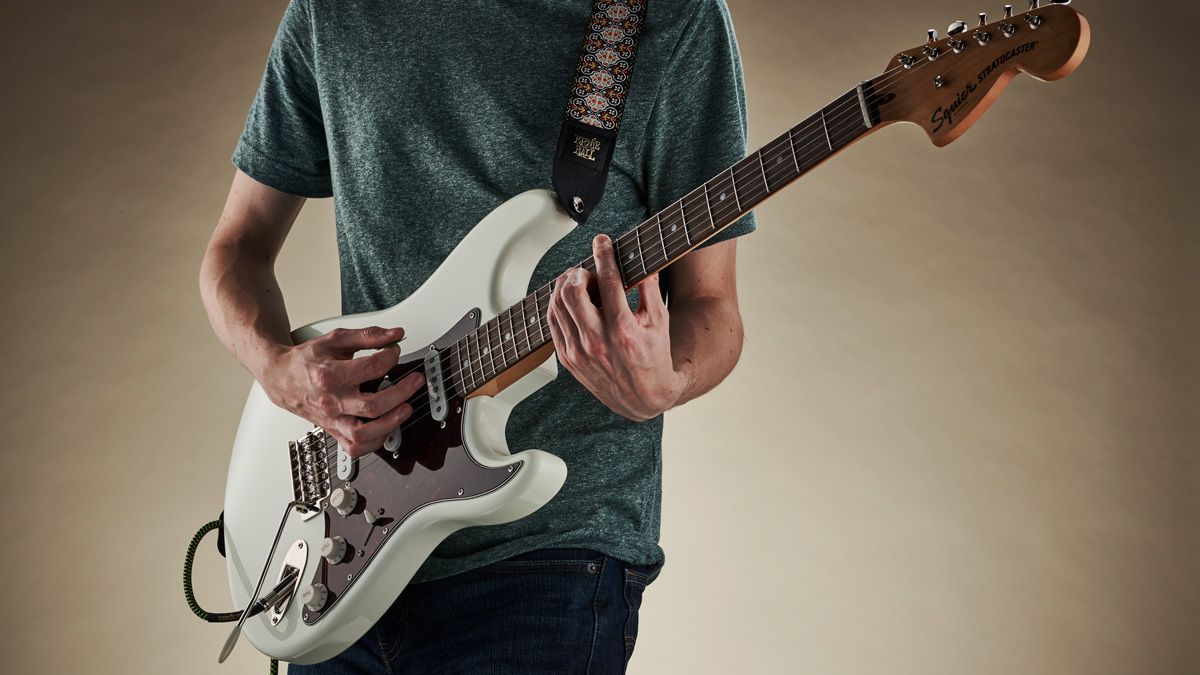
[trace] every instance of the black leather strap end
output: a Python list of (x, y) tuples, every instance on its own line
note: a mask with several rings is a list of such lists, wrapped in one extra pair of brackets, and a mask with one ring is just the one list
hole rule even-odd
[(617, 134), (568, 118), (562, 124), (553, 167), (552, 181), (557, 196), (564, 209), (576, 222), (582, 225), (600, 201), (603, 194)]

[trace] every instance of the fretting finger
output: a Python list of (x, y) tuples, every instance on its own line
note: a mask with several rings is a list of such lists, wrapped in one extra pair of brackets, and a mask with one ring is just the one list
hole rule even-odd
[(580, 268), (575, 268), (569, 272), (567, 281), (562, 289), (561, 296), (563, 304), (580, 337), (582, 346), (587, 350), (595, 343), (601, 340), (604, 328), (604, 322), (599, 310), (593, 303), (588, 291), (589, 274)]
[(668, 311), (663, 299), (659, 282), (659, 274), (656, 273), (648, 277), (638, 284), (639, 297), (638, 314), (643, 317), (647, 318), (652, 322), (658, 322), (668, 317)]
[(612, 240), (606, 235), (597, 235), (593, 241), (593, 256), (596, 264), (597, 282), (601, 299), (604, 316), (611, 321), (619, 316), (630, 312), (620, 271), (615, 256)]

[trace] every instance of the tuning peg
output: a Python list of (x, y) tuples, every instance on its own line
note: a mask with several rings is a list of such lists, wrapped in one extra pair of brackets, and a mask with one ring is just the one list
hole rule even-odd
[(1068, 5), (1071, 3), (1071, 0), (1050, 0), (1052, 5), (1053, 4)]
[(987, 20), (988, 14), (981, 12), (979, 15), (979, 27), (983, 27), (987, 24)]
[(1004, 7), (1004, 19), (1012, 18), (1013, 14), (1013, 6), (1010, 4), (1006, 4)]
[(965, 32), (966, 28), (966, 23), (962, 21), (955, 21), (949, 25), (948, 30), (948, 35), (953, 36)]
[(929, 61), (934, 61), (942, 55), (942, 50), (938, 48), (935, 44), (938, 39), (938, 32), (934, 29), (928, 29), (928, 44), (923, 50), (923, 52)]
[(1029, 11), (1032, 11), (1038, 9), (1040, 5), (1040, 0), (1029, 0)]

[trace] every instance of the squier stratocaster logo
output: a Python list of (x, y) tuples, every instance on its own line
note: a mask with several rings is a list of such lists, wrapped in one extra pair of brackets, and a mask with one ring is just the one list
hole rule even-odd
[(974, 82), (969, 81), (950, 104), (945, 107), (937, 107), (932, 116), (933, 132), (938, 132), (944, 125), (951, 125), (955, 123), (954, 117), (965, 104), (970, 100), (971, 96), (978, 88), (977, 83), (981, 84), (988, 78), (1003, 64), (1015, 57), (1033, 50), (1038, 43), (1033, 41), (1014, 48), (1004, 53), (980, 72)]
[(586, 137), (577, 135), (574, 140), (575, 144), (574, 154), (583, 159), (590, 161), (595, 161), (595, 153), (601, 148), (601, 142), (599, 139)]

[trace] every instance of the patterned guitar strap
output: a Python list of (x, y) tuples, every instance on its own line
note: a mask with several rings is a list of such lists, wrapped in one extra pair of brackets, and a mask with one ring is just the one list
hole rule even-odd
[(647, 0), (593, 0), (591, 15), (583, 43), (555, 155), (552, 176), (553, 186), (562, 206), (578, 224), (583, 224), (599, 202), (603, 193), (629, 88), (636, 53), (645, 20)]

